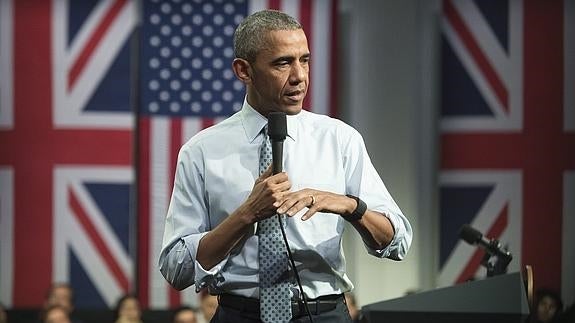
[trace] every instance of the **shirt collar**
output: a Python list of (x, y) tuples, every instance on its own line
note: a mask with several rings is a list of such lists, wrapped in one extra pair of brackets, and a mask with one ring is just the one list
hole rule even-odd
[[(254, 109), (247, 101), (245, 98), (244, 101), (241, 112), (243, 126), (248, 140), (251, 144), (256, 139), (262, 130), (267, 124), (267, 119)], [(299, 121), (298, 121), (300, 117), (303, 113), (303, 109), (298, 115), (290, 115), (286, 116), (288, 137), (295, 141), (297, 136), (297, 128)]]
[(258, 112), (252, 107), (249, 104), (245, 98), (244, 101), (241, 112), (243, 127), (249, 142), (252, 143), (255, 139), (260, 133), (263, 128), (267, 125), (267, 119)]

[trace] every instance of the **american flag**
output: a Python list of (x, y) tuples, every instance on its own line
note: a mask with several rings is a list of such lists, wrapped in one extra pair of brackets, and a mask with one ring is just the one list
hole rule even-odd
[(564, 228), (574, 226), (575, 164), (574, 29), (575, 6), (573, 1), (496, 1), (444, 0), (443, 4), (442, 25), (442, 71), (440, 207), (440, 285), (446, 285), (484, 276), (486, 270), (480, 267), (481, 252), (458, 239), (457, 232), (462, 224), (469, 223), (488, 237), (501, 240), (515, 256), (508, 270), (517, 272), (525, 265), (533, 266), (536, 287), (562, 289), (565, 298), (572, 301), (575, 293), (575, 254), (568, 249), (573, 245), (572, 233)]
[(312, 1), (308, 0), (262, 1), (234, 0), (204, 1), (144, 1), (141, 35), (140, 78), (139, 90), (141, 99), (138, 112), (138, 184), (139, 208), (138, 267), (139, 296), (144, 306), (155, 308), (175, 307), (181, 303), (197, 304), (194, 286), (179, 293), (169, 286), (159, 272), (158, 261), (164, 226), (164, 221), (171, 193), (177, 156), (180, 146), (198, 131), (222, 120), (241, 108), (245, 93), (243, 84), (236, 79), (231, 69), (231, 63), (234, 57), (232, 40), (235, 28), (248, 14), (267, 8), (284, 11), (300, 21), (306, 31), (312, 55), (319, 58), (312, 62), (311, 87), (304, 105), (322, 114), (333, 114), (335, 106), (333, 101), (335, 80), (332, 67), (335, 62), (333, 53), (335, 32), (335, 2), (331, 0)]
[(2, 0), (0, 4), (0, 168), (0, 299), (7, 307), (32, 308), (41, 305), (48, 286), (53, 282), (69, 282), (76, 289), (76, 307), (110, 307), (122, 295), (134, 287), (134, 256), (130, 215), (133, 208), (130, 203), (133, 179), (133, 117), (130, 100), (130, 38), (137, 24), (137, 9), (133, 1), (102, 1), (98, 3), (77, 1), (24, 1)]

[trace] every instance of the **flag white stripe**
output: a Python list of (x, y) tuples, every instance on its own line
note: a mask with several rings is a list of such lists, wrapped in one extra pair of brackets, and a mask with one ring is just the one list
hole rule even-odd
[(14, 183), (13, 168), (3, 167), (0, 170), (0, 259), (0, 300), (6, 307), (12, 307), (13, 277), (13, 265), (14, 261), (13, 254), (14, 225), (13, 192)]
[(5, 1), (0, 1), (0, 75), (3, 77), (0, 77), (0, 129), (11, 129), (13, 126), (13, 88), (12, 84), (13, 80), (13, 27), (12, 23), (13, 11), (12, 0), (7, 0)]
[(575, 244), (575, 235), (573, 235), (572, 231), (575, 226), (575, 199), (572, 198), (575, 196), (575, 171), (569, 171), (564, 173), (563, 194), (563, 199), (562, 254), (562, 278), (561, 282), (562, 290), (562, 297), (565, 304), (573, 304), (575, 301), (575, 254), (572, 248)]
[(509, 4), (509, 55), (510, 59), (509, 61), (510, 67), (506, 70), (510, 73), (508, 85), (508, 90), (509, 106), (510, 110), (508, 116), (512, 125), (517, 125), (518, 129), (523, 127), (523, 113), (524, 109), (523, 102), (524, 98), (523, 87), (524, 78), (523, 53), (523, 36), (524, 32), (523, 19), (523, 2), (518, 0), (511, 0)]
[(312, 92), (311, 109), (316, 113), (328, 115), (330, 111), (329, 103), (330, 93), (330, 68), (332, 56), (331, 53), (331, 33), (332, 23), (330, 18), (331, 14), (331, 8), (332, 2), (329, 0), (317, 0), (312, 2), (312, 41), (311, 80)]
[(300, 20), (300, 11), (301, 1), (297, 0), (298, 1), (290, 0), (283, 0), (281, 3), (280, 11), (281, 11), (297, 19), (298, 20)]
[(192, 117), (190, 118), (186, 118), (183, 120), (182, 129), (182, 144), (185, 143), (202, 129), (202, 119), (200, 118)]
[(267, 9), (267, 0), (250, 0), (248, 4), (248, 15), (262, 10)]
[(167, 117), (153, 117), (150, 123), (150, 132), (149, 134), (151, 142), (150, 159), (150, 181), (149, 185), (151, 209), (150, 210), (150, 221), (149, 225), (150, 235), (149, 276), (151, 282), (149, 286), (150, 306), (155, 308), (168, 306), (167, 283), (159, 271), (158, 266), (158, 261), (163, 237), (164, 221), (171, 193), (169, 191), (170, 183), (173, 179), (169, 175), (173, 165), (169, 165), (170, 147), (170, 119)]

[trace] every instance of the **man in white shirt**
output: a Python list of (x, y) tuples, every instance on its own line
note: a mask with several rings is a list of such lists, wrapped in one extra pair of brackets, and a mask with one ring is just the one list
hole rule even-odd
[[(378, 257), (399, 260), (404, 258), (411, 244), (412, 233), (410, 224), (392, 198), (370, 160), (361, 136), (355, 129), (336, 119), (302, 110), (302, 105), (308, 88), (310, 56), (306, 36), (300, 24), (290, 16), (269, 9), (250, 15), (238, 27), (234, 36), (235, 59), (232, 66), (236, 75), (246, 86), (247, 95), (241, 110), (226, 120), (197, 134), (182, 147), (179, 154), (173, 193), (166, 219), (160, 269), (165, 278), (177, 289), (183, 289), (193, 284), (199, 289), (208, 287), (211, 293), (219, 295), (220, 305), (212, 321), (219, 322), (260, 322), (259, 304), (258, 223), (279, 213), (286, 216), (285, 232), (311, 313), (303, 309), (300, 302), (302, 296), (295, 283), (293, 267), (285, 271), (291, 285), (293, 323), (312, 315), (314, 322), (350, 322), (343, 295), (354, 287), (346, 274), (341, 238), (347, 219), (361, 236), (369, 253)], [(273, 175), (270, 168), (259, 176), (260, 147), (266, 138), (264, 130), (269, 112), (284, 112), (287, 116), (287, 137), (284, 143), (283, 172)]]

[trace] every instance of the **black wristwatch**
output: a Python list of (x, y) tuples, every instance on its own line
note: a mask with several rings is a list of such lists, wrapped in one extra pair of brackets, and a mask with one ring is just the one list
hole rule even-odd
[(367, 207), (366, 203), (359, 198), (355, 196), (347, 194), (346, 196), (353, 199), (357, 201), (357, 206), (355, 210), (351, 213), (347, 213), (342, 215), (342, 217), (346, 220), (350, 222), (357, 221), (361, 219), (365, 213), (367, 209)]

